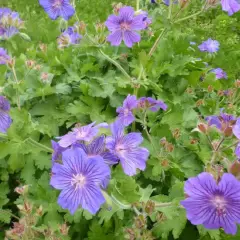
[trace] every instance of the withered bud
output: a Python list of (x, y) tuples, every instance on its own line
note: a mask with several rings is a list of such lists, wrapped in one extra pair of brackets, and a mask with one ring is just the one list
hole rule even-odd
[(161, 161), (161, 166), (167, 168), (165, 167), (169, 167), (169, 161), (166, 159), (165, 159)]
[(237, 177), (239, 177), (240, 175), (240, 161), (236, 160), (232, 163), (231, 164), (229, 167), (229, 171), (228, 169), (229, 173), (230, 173)]
[(65, 236), (69, 235), (68, 234), (69, 228), (65, 222), (64, 224), (60, 225), (60, 232)]
[(193, 93), (193, 89), (192, 88), (188, 88), (184, 91), (186, 91), (186, 93), (192, 94)]
[(208, 125), (207, 125), (203, 123), (199, 123), (197, 127), (199, 131), (203, 133), (207, 133), (208, 131)]
[(138, 215), (135, 219), (135, 224), (136, 228), (140, 229), (144, 228), (145, 224), (146, 224), (146, 220), (144, 216), (142, 215)]
[(23, 211), (24, 211), (29, 214), (30, 213), (32, 212), (32, 206), (29, 202), (25, 201), (23, 207)]
[(225, 128), (223, 134), (224, 132), (224, 136), (228, 137), (232, 135), (232, 126), (227, 126), (229, 127)]
[(98, 33), (102, 33), (100, 32), (104, 31), (105, 27), (105, 25), (106, 24), (102, 23), (99, 22), (95, 24), (95, 28)]
[(194, 144), (193, 145), (199, 142), (198, 141), (197, 139), (191, 139), (190, 142), (190, 144)]
[(171, 152), (173, 152), (174, 148), (174, 145), (170, 143), (166, 144), (165, 147), (166, 151)]
[(45, 72), (44, 71), (41, 75), (41, 80), (45, 81), (48, 80), (49, 76), (49, 74)]
[(15, 58), (12, 58), (7, 61), (7, 65), (11, 68), (13, 68), (15, 65)]
[(219, 90), (217, 94), (219, 95), (217, 96), (224, 96), (224, 91), (223, 90)]
[(188, 4), (190, 1), (191, 0), (179, 0), (179, 3), (181, 8), (185, 8)]
[(79, 33), (83, 35), (86, 33), (87, 24), (85, 22), (81, 21), (79, 23), (78, 21), (75, 25), (76, 28)]
[(125, 230), (128, 235), (129, 233), (129, 236), (128, 236), (130, 240), (135, 240), (135, 234), (136, 236), (134, 229), (130, 228), (126, 228), (126, 230)]
[(154, 211), (155, 207), (155, 203), (154, 202), (149, 200), (149, 202), (148, 200), (145, 206), (145, 212), (149, 215), (151, 215)]
[(165, 137), (164, 136), (161, 140), (160, 138), (160, 145), (164, 146), (168, 143)]
[(165, 215), (161, 212), (158, 212), (156, 216), (156, 219), (158, 223), (165, 221), (167, 219)]
[(25, 228), (24, 224), (18, 223), (19, 222), (14, 222), (13, 225), (13, 227), (11, 231), (13, 235), (22, 236), (25, 230)]
[(42, 67), (41, 65), (37, 64), (38, 65), (34, 66), (34, 70), (40, 71)]

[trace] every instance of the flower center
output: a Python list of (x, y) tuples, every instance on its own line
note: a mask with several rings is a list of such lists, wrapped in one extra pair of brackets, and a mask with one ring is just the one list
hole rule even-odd
[(80, 140), (85, 137), (87, 136), (88, 132), (84, 131), (81, 129), (77, 129), (76, 133), (76, 137), (79, 141)]
[(60, 8), (62, 6), (63, 2), (62, 0), (55, 0), (55, 1), (52, 6), (52, 7), (56, 8)]
[(213, 205), (216, 207), (217, 213), (219, 216), (224, 215), (225, 215), (227, 202), (226, 201), (224, 198), (225, 197), (219, 196), (215, 196), (212, 201)]
[(116, 148), (115, 148), (118, 153), (120, 153), (124, 151), (125, 151), (125, 149), (123, 145), (121, 144), (116, 145)]
[(125, 108), (123, 112), (123, 113), (126, 118), (129, 114), (129, 109), (127, 108)]
[(123, 31), (130, 30), (130, 27), (129, 23), (124, 22), (123, 21), (120, 25), (121, 30)]
[(86, 184), (86, 180), (85, 176), (84, 176), (81, 174), (77, 174), (72, 176), (74, 177), (71, 179), (71, 185), (76, 187), (74, 188), (76, 189), (81, 188)]

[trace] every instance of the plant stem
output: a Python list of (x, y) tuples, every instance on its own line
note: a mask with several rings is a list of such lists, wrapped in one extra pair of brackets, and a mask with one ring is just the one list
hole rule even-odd
[(2, 133), (0, 133), (0, 138), (2, 138), (7, 139), (8, 137), (6, 134)]
[(235, 146), (239, 143), (239, 140), (235, 142), (227, 147), (221, 149), (221, 151), (224, 151)]
[(221, 145), (225, 139), (223, 136), (219, 143), (216, 149), (216, 153), (218, 151)]
[(106, 59), (117, 67), (124, 75), (132, 84), (132, 79), (129, 74), (125, 71), (121, 65), (106, 54), (100, 49), (99, 51)]
[(168, 15), (168, 19), (171, 19), (172, 10), (173, 4), (172, 5), (172, 0), (170, 0), (169, 3), (169, 8)]
[(167, 31), (167, 27), (166, 29), (165, 27), (159, 35), (157, 39), (151, 49), (148, 55), (150, 56), (148, 57), (151, 57), (155, 51), (159, 42), (164, 35)]
[(138, 11), (140, 7), (140, 0), (136, 0), (136, 11)]
[(33, 145), (37, 147), (42, 149), (43, 150), (47, 152), (52, 153), (54, 152), (53, 149), (50, 148), (42, 144), (37, 142), (31, 138), (27, 138), (26, 141), (27, 141)]
[(172, 206), (172, 203), (171, 202), (163, 203), (159, 203), (155, 202), (155, 207), (167, 207)]
[(21, 110), (20, 102), (20, 98), (18, 88), (19, 83), (16, 73), (15, 68), (13, 65), (11, 68), (13, 73), (14, 79), (17, 85), (16, 91), (17, 99), (17, 105), (19, 110)]
[(206, 136), (210, 146), (211, 146), (212, 150), (214, 150), (214, 148), (211, 141), (210, 137), (207, 133)]

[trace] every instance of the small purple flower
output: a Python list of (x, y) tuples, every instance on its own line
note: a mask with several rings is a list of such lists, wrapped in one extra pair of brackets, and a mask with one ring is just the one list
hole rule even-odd
[(239, 161), (240, 157), (240, 143), (238, 143), (237, 147), (236, 145), (235, 153), (238, 158)]
[(10, 115), (9, 117), (10, 104), (7, 99), (3, 96), (0, 96), (0, 132), (2, 133), (6, 133), (7, 130), (10, 126), (12, 122)]
[(132, 112), (133, 109), (137, 108), (138, 101), (135, 95), (130, 95), (130, 93), (124, 101), (122, 107), (118, 107), (116, 111), (119, 115), (118, 116), (118, 120), (119, 120), (124, 124), (122, 125), (127, 126), (131, 124), (135, 119), (135, 118)]
[(89, 157), (101, 156), (106, 164), (111, 165), (117, 164), (119, 161), (119, 159), (113, 154), (108, 151), (105, 150), (105, 138), (103, 134), (102, 136), (95, 138), (91, 143), (87, 145), (83, 144), (79, 144), (79, 147), (84, 150), (84, 151), (87, 155)]
[(138, 103), (138, 107), (143, 108), (149, 109), (150, 111), (157, 112), (160, 108), (164, 110), (165, 111), (167, 110), (167, 106), (164, 102), (160, 100), (156, 100), (150, 97), (143, 97), (139, 99)]
[(225, 72), (220, 68), (214, 68), (216, 69), (212, 69), (211, 72), (215, 73), (217, 79), (224, 79), (222, 78), (227, 79), (227, 75), (226, 72)]
[(10, 56), (8, 55), (7, 54), (6, 50), (2, 48), (0, 48), (0, 65), (6, 65), (8, 61), (9, 59), (10, 61)]
[(233, 130), (232, 130), (234, 135), (239, 139), (240, 139), (240, 118), (238, 118), (233, 128)]
[(203, 172), (196, 177), (190, 178), (186, 181), (184, 189), (188, 197), (184, 200), (181, 203), (187, 211), (187, 217), (190, 222), (195, 225), (203, 224), (204, 227), (208, 229), (214, 229), (223, 228), (226, 233), (234, 235), (237, 231), (236, 223), (240, 223), (240, 213), (239, 209), (240, 195), (240, 183), (232, 174), (226, 173), (223, 175), (219, 183), (217, 184), (212, 175), (206, 172)]
[(119, 159), (125, 174), (132, 176), (136, 174), (136, 170), (139, 169), (143, 171), (146, 167), (146, 162), (148, 158), (149, 154), (149, 152), (146, 148), (140, 147), (138, 146), (142, 143), (143, 139), (141, 135), (141, 133), (137, 133), (133, 132), (126, 135), (124, 135), (124, 126), (118, 121), (117, 121), (112, 124), (111, 125), (112, 136), (106, 138), (106, 148), (112, 153), (116, 155)]
[(58, 161), (62, 159), (62, 153), (67, 149), (62, 147), (58, 144), (58, 143), (52, 140), (51, 142), (52, 146), (52, 148), (54, 151), (52, 155), (52, 162)]
[(50, 183), (54, 188), (61, 190), (58, 200), (58, 204), (63, 208), (69, 210), (72, 215), (80, 207), (88, 211), (93, 214), (97, 212), (101, 206), (105, 201), (104, 197), (101, 191), (101, 185), (106, 179), (110, 177), (110, 170), (108, 166), (104, 163), (102, 158), (97, 156), (90, 158), (89, 159), (82, 149), (78, 148), (70, 149), (63, 152), (62, 157), (63, 164), (55, 163), (52, 168), (52, 175)]
[[(163, 0), (163, 3), (168, 6), (170, 5), (170, 0)], [(173, 4), (177, 4), (179, 2), (177, 0), (173, 2)]]
[(214, 53), (218, 51), (219, 49), (219, 45), (220, 45), (218, 41), (214, 40), (213, 41), (210, 37), (207, 41), (205, 41), (200, 45), (197, 47), (201, 50), (199, 51), (205, 52)]
[(82, 40), (82, 36), (79, 33), (74, 31), (76, 29), (73, 27), (68, 27), (68, 29), (66, 30), (59, 36), (57, 41), (58, 43), (59, 48), (62, 48), (67, 47), (71, 45), (74, 45), (79, 44), (80, 40), (81, 38)]
[(67, 20), (72, 16), (74, 15), (75, 11), (69, 0), (39, 0), (39, 3), (44, 9), (47, 13), (51, 19), (55, 20), (59, 17), (61, 17)]
[(236, 0), (221, 0), (222, 10), (228, 12), (229, 17), (230, 16), (239, 11), (240, 11), (240, 3)]
[(18, 13), (16, 12), (12, 12), (10, 9), (6, 8), (0, 8), (0, 38), (4, 39), (8, 39), (13, 36), (17, 34), (19, 31), (19, 29), (23, 28), (24, 24), (24, 23), (20, 18)]
[(148, 13), (144, 11), (140, 11), (140, 13), (143, 17), (143, 21), (145, 25), (145, 29), (147, 29), (149, 26), (150, 24), (151, 26), (152, 22), (151, 18), (148, 17)]
[(88, 142), (92, 141), (94, 137), (98, 134), (99, 128), (104, 128), (108, 127), (108, 124), (106, 123), (102, 123), (95, 126), (95, 122), (85, 126), (73, 128), (73, 131), (61, 137), (60, 138), (59, 145), (64, 148), (68, 147), (80, 141), (84, 141)]
[(113, 46), (117, 46), (121, 44), (122, 40), (123, 40), (127, 47), (132, 47), (134, 43), (139, 42), (141, 39), (140, 35), (135, 31), (144, 30), (146, 27), (146, 23), (142, 20), (146, 17), (142, 14), (140, 14), (136, 16), (134, 14), (134, 10), (132, 7), (126, 6), (122, 7), (119, 11), (119, 15), (118, 16), (114, 15), (110, 15), (105, 23), (108, 29), (111, 33), (107, 38), (107, 41), (111, 42), (112, 47)]

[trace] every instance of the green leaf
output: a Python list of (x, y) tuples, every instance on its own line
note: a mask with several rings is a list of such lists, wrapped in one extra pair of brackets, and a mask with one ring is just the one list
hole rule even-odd
[(10, 223), (11, 219), (11, 211), (7, 209), (8, 210), (2, 209), (0, 207), (0, 222), (6, 223)]

